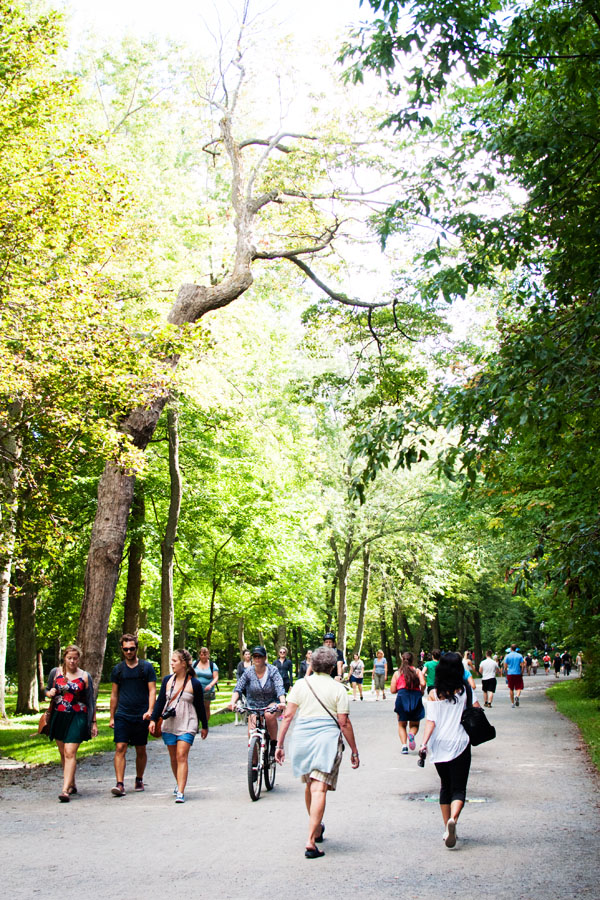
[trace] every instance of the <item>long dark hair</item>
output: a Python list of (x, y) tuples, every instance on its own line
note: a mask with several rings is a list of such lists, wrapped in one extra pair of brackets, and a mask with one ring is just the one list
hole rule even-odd
[(435, 681), (434, 685), (436, 693), (439, 699), (444, 700), (450, 700), (455, 703), (456, 701), (456, 692), (462, 694), (464, 690), (464, 668), (460, 654), (452, 652), (448, 652), (442, 656), (440, 661), (435, 670)]
[(419, 677), (412, 666), (413, 662), (413, 653), (406, 651), (408, 652), (403, 653), (401, 659), (400, 672), (404, 677), (406, 689), (411, 690), (417, 690), (420, 686)]

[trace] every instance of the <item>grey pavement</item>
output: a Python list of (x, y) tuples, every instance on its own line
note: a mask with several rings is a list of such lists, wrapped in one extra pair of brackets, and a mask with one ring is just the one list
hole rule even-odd
[(543, 692), (551, 680), (540, 674), (527, 678), (521, 708), (512, 710), (502, 682), (489, 717), (497, 727), (498, 739), (473, 750), (468, 802), (459, 822), (457, 848), (445, 849), (437, 797), (439, 781), (433, 766), (417, 767), (417, 753), (401, 758), (392, 699), (350, 703), (361, 759), (361, 769), (352, 772), (346, 751), (337, 791), (328, 797), (323, 859), (304, 859), (307, 818), (303, 801), (303, 786), (292, 775), (288, 764), (279, 770), (275, 789), (253, 804), (247, 793), (245, 728), (229, 725), (213, 729), (204, 743), (197, 739), (190, 756), (190, 776), (184, 805), (173, 804), (173, 783), (163, 742), (150, 743), (145, 793), (133, 793), (134, 759), (129, 757), (126, 777), (127, 797), (116, 799), (109, 794), (114, 780), (110, 753), (86, 759), (77, 770), (80, 795), (67, 805), (57, 802), (61, 782), (57, 768), (3, 772), (0, 790), (1, 883), (4, 897), (60, 900), (77, 894), (88, 900), (123, 897), (134, 900), (201, 895), (212, 900), (241, 900), (257, 893), (286, 900), (331, 898), (342, 893), (369, 900), (382, 900), (403, 894), (421, 899), (517, 897), (524, 900), (600, 897), (598, 778), (579, 742), (577, 728), (557, 713)]

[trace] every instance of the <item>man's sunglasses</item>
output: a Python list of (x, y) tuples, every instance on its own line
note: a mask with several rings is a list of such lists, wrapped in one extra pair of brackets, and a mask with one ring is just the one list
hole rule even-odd
[(134, 646), (130, 646), (132, 647), (123, 647), (123, 652), (132, 652), (136, 650), (136, 647)]

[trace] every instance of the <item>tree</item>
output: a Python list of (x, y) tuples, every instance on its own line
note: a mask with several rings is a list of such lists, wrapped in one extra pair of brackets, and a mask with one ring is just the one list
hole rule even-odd
[[(222, 152), (229, 166), (230, 198), (235, 238), (231, 263), (207, 284), (183, 284), (167, 320), (176, 327), (194, 323), (209, 313), (227, 306), (249, 290), (254, 278), (253, 269), (257, 260), (272, 261), (281, 259), (293, 263), (335, 301), (353, 306), (376, 307), (383, 305), (380, 301), (366, 302), (331, 289), (312, 271), (309, 262), (319, 254), (330, 250), (341, 230), (342, 222), (337, 213), (328, 210), (344, 202), (344, 193), (328, 186), (323, 191), (323, 179), (340, 167), (340, 149), (332, 147), (324, 155), (312, 135), (289, 133), (283, 130), (264, 138), (236, 138), (236, 117), (244, 79), (242, 57), (239, 53), (231, 64), (237, 80), (233, 85), (221, 80), (222, 99), (204, 98), (219, 115), (218, 134), (205, 146), (220, 166)], [(116, 589), (134, 483), (134, 475), (123, 471), (118, 464), (108, 463), (99, 484), (98, 510), (91, 538), (78, 640), (83, 649), (88, 667), (93, 674), (99, 673), (105, 646), (105, 634)], [(157, 391), (146, 405), (132, 411), (122, 422), (123, 433), (136, 449), (145, 450), (169, 395)], [(281, 154), (290, 160), (289, 169), (270, 162), (274, 154)], [(263, 230), (260, 241), (255, 241), (252, 230), (262, 222)], [(357, 148), (351, 141), (345, 151), (355, 157)], [(287, 226), (292, 216), (295, 223), (293, 229), (279, 227), (281, 222)], [(245, 171), (244, 162), (250, 153), (252, 160), (249, 169)], [(290, 172), (292, 184), (286, 187), (286, 171)], [(269, 230), (282, 242), (278, 244), (267, 234)], [(359, 191), (353, 202), (364, 201)], [(376, 190), (367, 191), (371, 202)]]
[[(405, 192), (379, 219), (382, 240), (426, 220), (437, 236), (418, 259), (417, 287), (426, 298), (441, 295), (449, 301), (483, 289), (493, 290), (498, 300), (497, 350), (478, 355), (464, 384), (449, 385), (447, 378), (424, 414), (405, 408), (385, 425), (374, 443), (364, 442), (372, 472), (397, 443), (403, 459), (423, 434), (423, 424), (459, 429), (459, 446), (446, 455), (448, 473), (458, 459), (473, 486), (480, 472), (493, 492), (516, 494), (510, 508), (522, 510), (531, 524), (522, 566), (514, 565), (517, 591), (548, 581), (571, 610), (572, 640), (585, 639), (597, 654), (598, 591), (598, 488), (594, 448), (598, 438), (598, 402), (594, 387), (599, 357), (598, 271), (593, 248), (600, 201), (598, 103), (597, 85), (600, 74), (600, 19), (595, 2), (532, 2), (521, 8), (508, 3), (370, 1), (381, 18), (342, 54), (355, 60), (350, 76), (360, 79), (363, 66), (387, 74), (391, 89), (404, 103), (387, 121), (398, 130), (415, 129), (413, 143), (428, 146), (424, 163), (407, 171)], [(396, 63), (412, 50), (420, 51), (398, 82), (395, 72)], [(522, 188), (522, 202), (503, 193), (508, 184)]]

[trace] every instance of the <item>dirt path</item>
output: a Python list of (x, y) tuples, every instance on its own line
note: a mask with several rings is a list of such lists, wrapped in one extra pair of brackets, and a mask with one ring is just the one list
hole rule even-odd
[[(542, 692), (550, 680), (541, 675), (527, 679), (521, 708), (512, 710), (503, 685), (490, 716), (499, 731), (496, 741), (474, 750), (469, 789), (470, 799), (459, 824), (457, 850), (449, 851), (443, 846), (441, 822), (437, 801), (438, 778), (433, 767), (417, 768), (415, 755), (400, 757), (392, 701), (350, 703), (361, 756), (361, 769), (351, 772), (348, 758), (343, 762), (338, 791), (329, 798), (324, 859), (310, 861), (303, 857), (306, 822), (301, 785), (292, 776), (288, 765), (278, 771), (277, 788), (253, 804), (247, 794), (244, 728), (217, 727), (203, 744), (198, 739), (192, 751), (186, 805), (175, 806), (172, 795), (173, 782), (163, 744), (151, 744), (146, 791), (115, 800), (109, 793), (114, 781), (110, 754), (85, 760), (77, 774), (81, 796), (64, 805), (57, 802), (60, 782), (57, 769), (26, 773), (0, 789), (1, 883), (5, 897), (56, 900), (75, 894), (90, 900), (103, 900), (123, 895), (136, 900), (200, 894), (210, 900), (244, 900), (256, 892), (288, 900), (324, 898), (351, 893), (366, 900), (404, 896), (427, 900), (495, 898), (509, 894), (523, 900), (598, 898), (600, 891), (598, 781), (578, 743), (576, 728), (558, 714)], [(127, 788), (133, 787), (132, 759), (127, 769)]]

